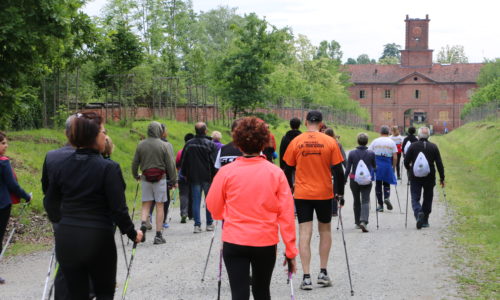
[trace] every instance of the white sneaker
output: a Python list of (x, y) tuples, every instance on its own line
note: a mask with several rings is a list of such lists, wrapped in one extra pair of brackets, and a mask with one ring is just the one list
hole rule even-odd
[(320, 272), (318, 276), (318, 280), (317, 282), (318, 284), (323, 286), (324, 287), (328, 287), (332, 285), (331, 278), (330, 280), (329, 276), (321, 272)]
[(207, 231), (214, 231), (215, 229), (215, 227), (212, 223), (211, 225), (207, 225), (206, 230)]
[(300, 289), (305, 290), (312, 290), (313, 288), (311, 278), (307, 278), (303, 279), (303, 280), (300, 285)]
[(201, 233), (202, 231), (201, 227), (199, 226), (194, 226), (194, 230), (193, 233)]

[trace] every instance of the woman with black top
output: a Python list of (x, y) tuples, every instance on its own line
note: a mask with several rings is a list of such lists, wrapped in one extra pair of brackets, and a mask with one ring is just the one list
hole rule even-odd
[(43, 203), (51, 222), (60, 223), (55, 235), (56, 241), (56, 256), (66, 280), (72, 300), (88, 299), (89, 291), (89, 276), (93, 285), (97, 299), (113, 299), (115, 290), (117, 259), (116, 247), (114, 237), (114, 223), (118, 226), (122, 234), (126, 234), (132, 240), (138, 243), (143, 239), (143, 233), (135, 229), (129, 215), (125, 199), (125, 184), (120, 167), (116, 162), (104, 159), (101, 155), (105, 148), (106, 132), (102, 124), (102, 119), (95, 113), (79, 114), (73, 119), (69, 136), (70, 143), (76, 148), (75, 152), (54, 168), (53, 182), (49, 187)]

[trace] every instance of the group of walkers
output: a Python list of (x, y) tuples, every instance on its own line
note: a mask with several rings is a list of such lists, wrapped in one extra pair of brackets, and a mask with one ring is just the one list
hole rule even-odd
[[(303, 274), (300, 289), (312, 290), (314, 286), (311, 274), (311, 244), (314, 214), (318, 222), (320, 264), (316, 282), (321, 287), (332, 286), (332, 281), (327, 271), (332, 241), (331, 224), (332, 217), (339, 216), (344, 205), (344, 185), (348, 182), (353, 196), (354, 222), (356, 227), (368, 233), (371, 188), (374, 180), (379, 213), (384, 210), (384, 204), (391, 211), (390, 188), (401, 176), (399, 164), (402, 154), (411, 187), (412, 205), (418, 229), (429, 226), (436, 166), (440, 176), (440, 183), (444, 187), (444, 169), (437, 146), (428, 141), (429, 128), (419, 128), (417, 140), (414, 127), (404, 141), (396, 127), (389, 138), (389, 127), (382, 125), (379, 136), (370, 145), (366, 132), (357, 135), (358, 146), (346, 155), (334, 131), (324, 125), (321, 112), (310, 110), (305, 119), (305, 132), (300, 132), (301, 120), (297, 118), (290, 119), (290, 129), (280, 142), (279, 167), (271, 163), (276, 156), (276, 141), (265, 122), (255, 117), (247, 117), (234, 121), (231, 127), (232, 142), (222, 145), (220, 132), (213, 132), (209, 138), (207, 124), (200, 122), (195, 124), (195, 134), (186, 134), (184, 147), (175, 154), (167, 138), (166, 125), (154, 121), (149, 124), (146, 138), (138, 144), (132, 163), (132, 176), (137, 180), (136, 195), (140, 184), (142, 193), (141, 230), (134, 227), (125, 199), (125, 182), (119, 165), (111, 159), (112, 143), (99, 116), (93, 113), (80, 113), (70, 116), (66, 123), (67, 146), (47, 153), (43, 168), (42, 187), (45, 195), (43, 203), (54, 229), (56, 258), (60, 265), (55, 282), (55, 291), (57, 299), (88, 299), (91, 294), (100, 299), (113, 299), (116, 285), (117, 252), (114, 237), (116, 227), (136, 244), (146, 241), (146, 231), (152, 229), (152, 212), (156, 208), (154, 244), (164, 244), (163, 230), (169, 226), (167, 217), (170, 200), (170, 190), (179, 188), (181, 223), (194, 218), (194, 233), (203, 232), (201, 216), (202, 192), (206, 199), (205, 231), (216, 231), (214, 220), (221, 220), (222, 240), (222, 257), (227, 270), (233, 299), (249, 299), (251, 289), (254, 299), (270, 299), (270, 283), (276, 260), (279, 234), (285, 245), (285, 261), (291, 274), (297, 271), (296, 255), (300, 255)], [(28, 201), (32, 198), (19, 187), (5, 154), (7, 143), (6, 135), (0, 132), (0, 238), (3, 238), (11, 207), (11, 193)], [(298, 222), (299, 240), (297, 250), (295, 217)], [(423, 188), (423, 205), (419, 200)]]

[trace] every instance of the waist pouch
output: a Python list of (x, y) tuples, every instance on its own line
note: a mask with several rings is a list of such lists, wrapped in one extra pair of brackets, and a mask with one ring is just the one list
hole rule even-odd
[(146, 181), (153, 183), (157, 182), (161, 180), (165, 174), (165, 171), (161, 169), (155, 168), (151, 168), (143, 171), (142, 175), (145, 177)]

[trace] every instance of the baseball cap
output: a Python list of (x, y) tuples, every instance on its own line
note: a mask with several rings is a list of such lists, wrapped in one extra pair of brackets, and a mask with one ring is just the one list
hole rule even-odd
[(321, 112), (320, 112), (316, 110), (311, 110), (313, 111), (309, 111), (306, 117), (306, 120), (310, 122), (315, 122), (313, 123), (321, 122), (322, 120), (322, 116)]

